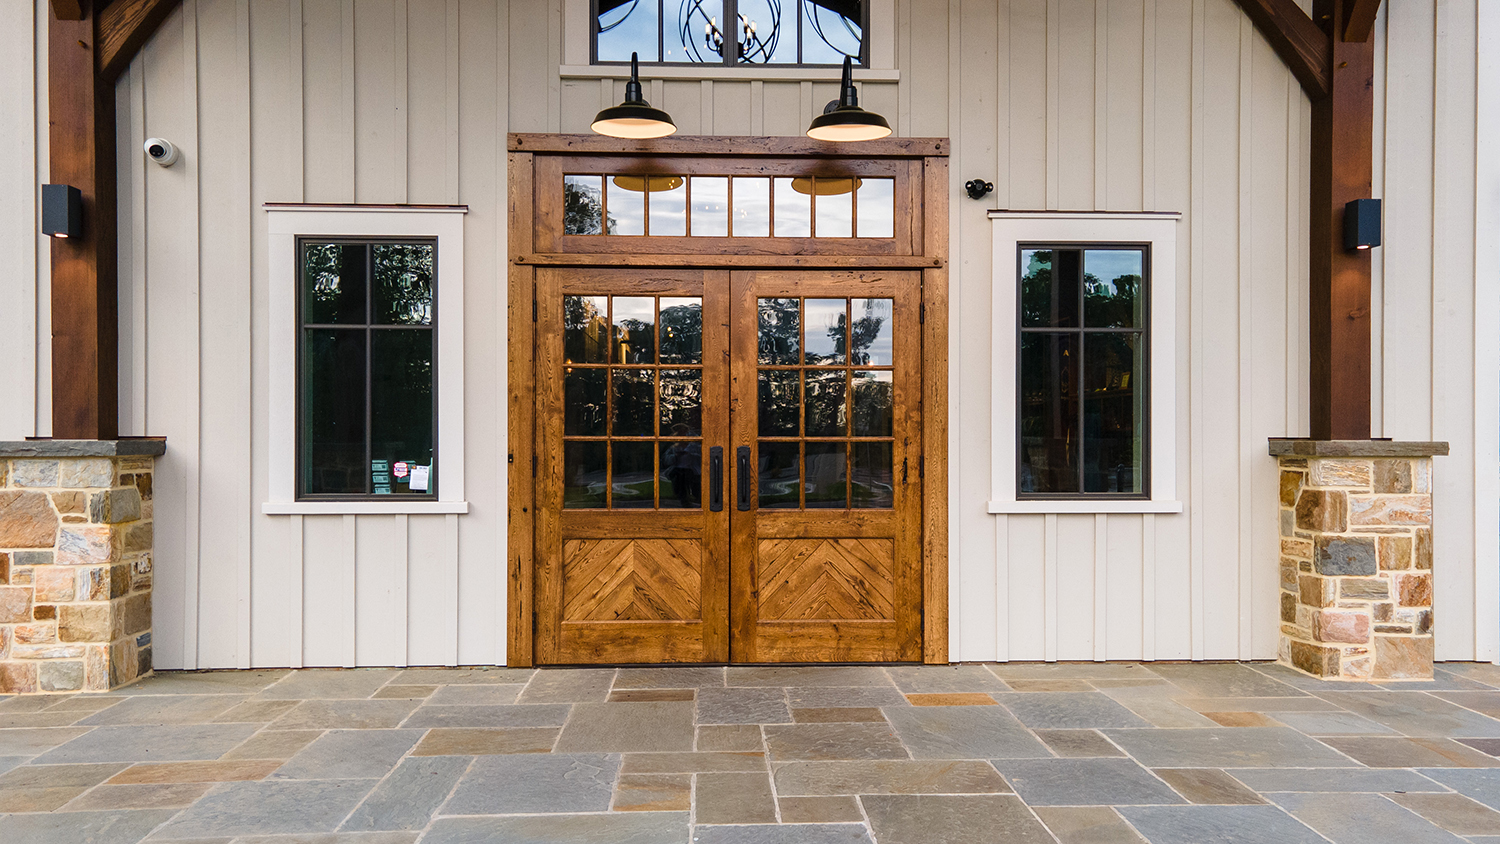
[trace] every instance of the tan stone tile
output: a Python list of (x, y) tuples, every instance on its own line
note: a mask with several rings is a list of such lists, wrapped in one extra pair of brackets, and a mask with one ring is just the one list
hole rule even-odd
[(298, 701), (278, 700), (250, 700), (236, 705), (213, 719), (217, 723), (268, 723), (277, 719), (295, 706)]
[(616, 784), (611, 809), (615, 811), (688, 811), (691, 806), (692, 774), (666, 774), (662, 775), (625, 775), (620, 777)]
[(1402, 768), (1441, 767), (1486, 768), (1500, 767), (1500, 760), (1451, 740), (1437, 738), (1372, 737), (1328, 737), (1319, 740), (1370, 768)]
[(1190, 802), (1195, 804), (1216, 805), (1252, 805), (1266, 803), (1261, 797), (1222, 770), (1206, 768), (1170, 769), (1153, 769), (1154, 773)]
[(908, 701), (915, 706), (975, 706), (998, 705), (994, 699), (987, 694), (977, 693), (930, 693), (928, 694), (906, 694)]
[(269, 760), (285, 760), (290, 758), (324, 733), (320, 730), (305, 730), (303, 731), (265, 731), (258, 733), (220, 757), (223, 761), (260, 759)]
[(1143, 839), (1131, 829), (1113, 809), (1106, 807), (1038, 807), (1034, 810), (1043, 822), (1062, 844), (1144, 844)]
[(1066, 758), (1108, 757), (1125, 756), (1123, 752), (1098, 731), (1091, 729), (1060, 729), (1056, 730), (1035, 730), (1037, 736), (1058, 756)]
[(793, 720), (797, 723), (837, 723), (860, 722), (884, 722), (885, 718), (880, 709), (872, 707), (839, 707), (837, 708), (816, 708), (792, 709)]
[(13, 813), (50, 812), (59, 808), (83, 793), (87, 789), (80, 787), (51, 787), (40, 788), (0, 789), (0, 814)]
[(1461, 794), (1430, 794), (1396, 793), (1386, 795), (1391, 799), (1433, 823), (1458, 835), (1500, 835), (1500, 813)]
[(760, 771), (765, 769), (764, 753), (711, 752), (625, 753), (621, 768), (621, 773), (687, 773), (710, 772), (739, 772)]
[(611, 691), (607, 700), (611, 702), (658, 702), (691, 701), (695, 699), (695, 693), (693, 689), (618, 689)]
[(705, 773), (697, 775), (694, 798), (695, 820), (701, 824), (773, 824), (777, 822), (775, 804), (768, 772), (764, 770), (756, 773)]
[(135, 809), (182, 808), (190, 805), (203, 796), (214, 784), (210, 782), (193, 783), (102, 785), (87, 792), (66, 805), (65, 811), (83, 811)]
[(1188, 698), (1181, 699), (1177, 702), (1199, 713), (1216, 712), (1257, 712), (1264, 713), (1287, 712), (1338, 712), (1342, 709), (1331, 702), (1312, 696), (1300, 697), (1234, 697)]
[(411, 753), (415, 756), (476, 755), (490, 755), (532, 753), (549, 753), (556, 742), (560, 728), (543, 727), (537, 728), (485, 729), (439, 728), (430, 730)]
[(282, 765), (282, 760), (249, 760), (245, 761), (231, 761), (183, 762), (140, 764), (131, 767), (107, 780), (110, 785), (232, 782), (260, 780)]
[(1073, 679), (1041, 680), (1029, 680), (1014, 679), (1006, 681), (1015, 692), (1083, 692), (1094, 691), (1094, 687), (1089, 681)]
[(762, 732), (759, 725), (750, 724), (746, 725), (706, 725), (698, 727), (695, 747), (697, 751), (736, 751), (761, 752), (764, 747)]
[(425, 699), (434, 693), (438, 687), (431, 685), (386, 685), (378, 690), (372, 695), (372, 699)]
[(1223, 726), (1230, 727), (1256, 727), (1281, 726), (1278, 722), (1261, 713), (1255, 712), (1203, 712), (1204, 716)]
[(863, 821), (863, 816), (854, 796), (815, 796), (813, 797), (780, 797), (778, 801), (782, 823), (790, 824), (801, 823), (842, 823)]
[(87, 764), (25, 765), (11, 770), (0, 776), (0, 790), (62, 788), (88, 788), (99, 784), (128, 767), (128, 763), (85, 763)]
[(956, 794), (1008, 793), (1012, 790), (991, 763), (975, 760), (951, 761), (860, 760), (825, 762), (795, 762), (777, 766), (774, 772), (778, 795), (807, 796), (882, 794)]

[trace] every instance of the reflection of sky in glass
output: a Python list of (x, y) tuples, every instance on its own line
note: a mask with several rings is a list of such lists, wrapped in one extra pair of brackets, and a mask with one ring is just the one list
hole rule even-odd
[[(687, 236), (687, 190), (686, 179), (682, 179), (682, 183), (672, 190), (654, 190), (649, 195), (650, 232), (652, 236)], [(657, 187), (675, 177), (651, 177), (653, 187)]]
[(775, 213), (774, 236), (779, 237), (811, 237), (811, 196), (795, 191), (792, 178), (775, 178)]
[(885, 366), (893, 363), (892, 339), (893, 335), (893, 299), (853, 299), (851, 305), (853, 324), (854, 363), (859, 364)]
[(1092, 275), (1100, 281), (1105, 282), (1112, 293), (1115, 289), (1112, 281), (1122, 276), (1129, 275), (1142, 276), (1142, 253), (1137, 248), (1123, 250), (1085, 250), (1085, 273)]
[(805, 299), (804, 304), (805, 334), (805, 352), (807, 364), (824, 363), (844, 363), (844, 330), (846, 299)]
[(691, 234), (695, 236), (728, 236), (729, 202), (727, 177), (692, 177), (690, 186), (692, 195)]
[(890, 238), (894, 236), (894, 180), (887, 178), (864, 178), (856, 193), (858, 208), (858, 237)]
[(818, 237), (851, 237), (853, 233), (853, 191), (847, 193), (818, 195), (814, 200), (816, 216), (816, 232)]
[[(785, 7), (798, 0), (739, 0), (738, 14), (755, 24), (757, 36), (764, 46), (775, 46), (769, 55), (760, 52), (742, 57), (743, 61), (760, 64), (769, 63), (793, 63), (797, 62), (796, 37), (796, 20), (794, 11)], [(726, 33), (727, 38), (738, 38), (738, 33), (730, 29)]]
[(845, 56), (852, 57), (857, 64), (860, 59), (861, 28), (859, 19), (851, 20), (838, 13), (808, 0), (797, 0), (802, 12), (802, 64), (841, 64)]
[(724, 21), (721, 0), (666, 0), (666, 24), (663, 39), (666, 62), (699, 62), (722, 63), (722, 56), (714, 50), (706, 36), (705, 28), (711, 20)]
[(768, 179), (752, 177), (736, 177), (733, 181), (733, 206), (734, 210), (733, 227), (733, 235), (737, 237), (770, 236), (770, 184)]
[(599, 16), (598, 20), (597, 55), (599, 61), (630, 61), (632, 51), (640, 53), (641, 61), (658, 61), (658, 0), (628, 0), (621, 5)]
[(609, 233), (619, 235), (645, 235), (645, 193), (638, 190), (634, 191), (625, 189), (619, 186), (614, 179), (606, 179), (607, 198), (607, 212), (613, 226)]

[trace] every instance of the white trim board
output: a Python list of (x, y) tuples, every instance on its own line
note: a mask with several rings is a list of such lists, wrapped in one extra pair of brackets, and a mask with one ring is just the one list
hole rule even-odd
[[(1131, 513), (1178, 513), (1184, 510), (1176, 491), (1176, 391), (1177, 227), (1182, 215), (1174, 213), (1019, 212), (991, 211), (993, 250), (993, 363), (991, 485), (990, 514)], [(1150, 243), (1151, 249), (1148, 350), (1150, 372), (1149, 421), (1150, 499), (1141, 500), (1018, 500), (1016, 493), (1016, 452), (1010, 445), (1016, 441), (1017, 409), (1015, 405), (1017, 360), (1015, 337), (1017, 322), (1017, 251), (1020, 243), (1044, 241), (1054, 243)]]
[[(262, 504), (262, 512), (271, 515), (314, 514), (466, 513), (464, 466), (464, 387), (463, 224), (466, 207), (268, 205), (270, 305), (269, 396), (269, 501)], [(438, 392), (437, 501), (296, 501), (296, 458), (297, 238), (304, 236), (353, 237), (428, 237), (437, 239), (437, 293), (436, 357)]]

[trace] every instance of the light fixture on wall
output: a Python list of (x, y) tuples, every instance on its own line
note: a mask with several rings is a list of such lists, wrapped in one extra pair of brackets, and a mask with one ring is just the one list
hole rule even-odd
[(612, 177), (613, 183), (619, 188), (635, 192), (662, 192), (675, 190), (684, 184), (684, 178), (680, 176), (648, 176), (624, 174)]
[(1382, 211), (1380, 199), (1358, 199), (1346, 203), (1344, 215), (1344, 248), (1349, 251), (1364, 250), (1381, 245), (1381, 223)]
[(628, 139), (648, 139), (668, 136), (676, 132), (676, 127), (671, 118), (665, 111), (652, 107), (644, 98), (638, 74), (638, 58), (636, 53), (632, 53), (630, 79), (626, 86), (625, 100), (621, 105), (604, 109), (598, 113), (590, 128), (595, 132), (612, 137)]
[(42, 188), (42, 228), (45, 235), (60, 239), (81, 237), (83, 225), (83, 203), (80, 189), (70, 185), (58, 184), (44, 184)]
[(839, 100), (830, 102), (824, 109), (824, 113), (814, 118), (806, 132), (807, 136), (816, 140), (843, 142), (875, 140), (889, 136), (892, 130), (883, 116), (858, 107), (858, 93), (852, 82), (852, 60), (847, 55), (844, 60)]

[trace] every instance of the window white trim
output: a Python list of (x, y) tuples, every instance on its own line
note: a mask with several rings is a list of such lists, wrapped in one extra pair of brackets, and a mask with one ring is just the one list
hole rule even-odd
[[(992, 211), (993, 263), (993, 297), (992, 490), (988, 513), (1179, 513), (1183, 509), (1176, 492), (1176, 231), (1180, 213), (1097, 213)], [(1024, 242), (1078, 243), (1135, 242), (1151, 244), (1148, 339), (1150, 375), (1148, 424), (1151, 497), (1147, 500), (1114, 499), (1018, 500), (1016, 494), (1017, 382), (1017, 249)]]
[[(270, 323), (269, 376), (269, 501), (261, 505), (264, 514), (466, 513), (464, 466), (463, 358), (464, 284), (463, 215), (468, 212), (465, 206), (440, 207), (289, 205), (266, 204), (269, 242)], [(437, 407), (437, 501), (296, 501), (297, 237), (323, 237), (428, 237), (437, 239), (436, 301), (439, 314), (436, 325)]]

